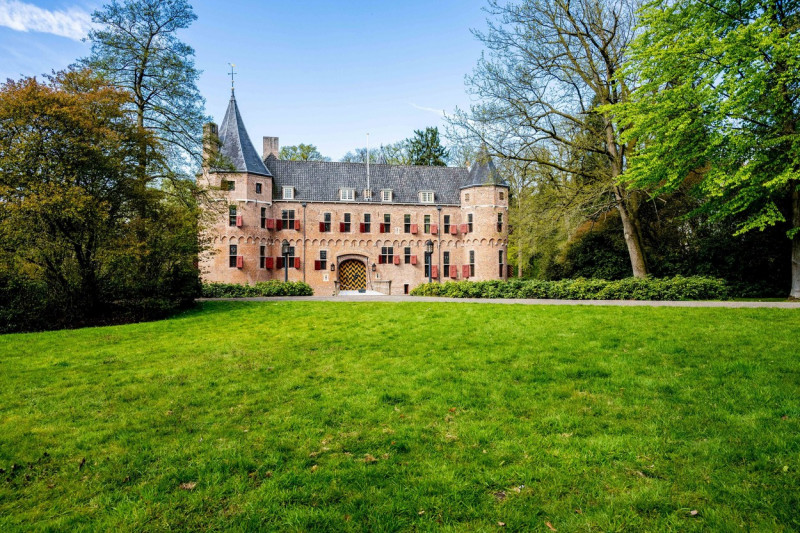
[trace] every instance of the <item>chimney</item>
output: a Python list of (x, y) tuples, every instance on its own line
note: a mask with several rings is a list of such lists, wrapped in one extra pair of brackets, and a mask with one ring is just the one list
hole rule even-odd
[(279, 157), (279, 137), (271, 137), (263, 136), (263, 153), (262, 157), (265, 160), (271, 155), (278, 159)]
[(213, 159), (215, 155), (219, 153), (219, 147), (218, 128), (216, 124), (212, 122), (210, 122), (203, 125), (203, 151), (202, 155), (203, 165), (207, 167), (209, 160)]

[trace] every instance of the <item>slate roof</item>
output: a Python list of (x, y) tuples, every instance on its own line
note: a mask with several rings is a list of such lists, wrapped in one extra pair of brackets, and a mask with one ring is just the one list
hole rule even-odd
[[(367, 186), (366, 163), (357, 163), (279, 160), (271, 156), (266, 161), (266, 165), (273, 177), (275, 199), (281, 198), (282, 186), (291, 186), (295, 188), (295, 200), (320, 201), (339, 201), (339, 191), (342, 187), (355, 189), (355, 202), (364, 201), (363, 191)], [(418, 193), (422, 191), (434, 191), (434, 204), (445, 204), (456, 205), (460, 203), (460, 189), (468, 184), (469, 173), (466, 168), (448, 167), (370, 164), (370, 187), (372, 191), (372, 203), (381, 203), (380, 190), (389, 189), (393, 190), (393, 199), (391, 203), (402, 204), (420, 204)]]
[(271, 176), (270, 172), (266, 167), (254, 147), (248, 135), (242, 119), (233, 92), (227, 109), (218, 131), (219, 139), (221, 143), (220, 154), (228, 158), (237, 172), (247, 172), (267, 176)]
[(508, 187), (508, 182), (501, 176), (485, 148), (480, 150), (476, 158), (476, 162), (472, 166), (469, 172), (468, 180), (464, 187), (486, 185), (496, 185)]

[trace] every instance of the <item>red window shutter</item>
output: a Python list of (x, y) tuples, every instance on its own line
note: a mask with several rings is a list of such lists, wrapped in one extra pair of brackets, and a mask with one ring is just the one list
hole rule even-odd
[(378, 263), (380, 264), (384, 264), (385, 260), (385, 257), (383, 255), (379, 255)]
[(300, 231), (301, 229), (301, 225), (298, 219), (297, 221), (296, 219), (295, 224), (295, 228), (293, 228), (297, 231)]
[(417, 264), (417, 257), (416, 255), (412, 255), (410, 258), (412, 266)]
[(301, 262), (300, 258), (295, 258), (294, 263), (294, 268), (296, 269), (300, 269), (301, 267)]
[(457, 266), (453, 265), (451, 266), (450, 267), (450, 277), (454, 279), (455, 279), (458, 277), (458, 273)]
[(462, 268), (462, 277), (465, 278), (469, 278), (470, 276), (470, 269), (469, 265), (463, 265)]
[(314, 263), (314, 270), (318, 270), (317, 271), (321, 269), (321, 261), (319, 260), (315, 260)]
[(399, 255), (395, 255), (394, 258), (394, 264), (396, 265), (400, 265), (401, 263), (401, 259)]
[(385, 233), (385, 225), (384, 223), (380, 223), (380, 228), (379, 226), (380, 233)]
[(413, 234), (417, 234), (418, 232), (418, 225), (416, 224), (411, 224), (411, 233)]
[(281, 230), (283, 229), (283, 220), (281, 219), (276, 219), (276, 230), (280, 231)]
[(319, 231), (321, 232), (325, 232), (325, 223), (323, 222), (319, 222)]
[(275, 227), (275, 219), (269, 218), (266, 221), (266, 225), (267, 229), (274, 229)]
[(450, 228), (450, 234), (453, 235), (457, 235), (458, 233), (458, 227), (455, 225), (451, 225)]
[(359, 229), (360, 233), (365, 233), (366, 226), (365, 223), (360, 223), (359, 225)]
[(506, 265), (507, 269), (507, 277), (509, 277), (509, 278), (513, 276), (513, 269), (512, 265), (508, 264), (510, 265)]
[(265, 263), (265, 267), (268, 269), (270, 269), (274, 268), (274, 258), (272, 257), (266, 257)]
[(345, 232), (345, 224), (344, 222), (340, 222), (339, 229), (340, 232)]
[(243, 256), (237, 256), (236, 262), (237, 268), (241, 269), (242, 267), (243, 269)]
[(431, 226), (431, 234), (435, 235), (438, 234), (438, 225), (434, 224), (432, 225)]
[(467, 224), (461, 224), (460, 229), (461, 227), (461, 232), (464, 234), (468, 233), (469, 229), (469, 225)]
[(280, 269), (284, 268), (284, 258), (282, 257), (277, 257), (276, 260), (276, 268), (279, 269)]
[(431, 277), (434, 279), (438, 279), (439, 274), (438, 273), (438, 266), (436, 265), (432, 265), (431, 268)]
[(243, 224), (242, 215), (237, 215), (236, 218), (236, 225), (237, 227), (241, 227)]

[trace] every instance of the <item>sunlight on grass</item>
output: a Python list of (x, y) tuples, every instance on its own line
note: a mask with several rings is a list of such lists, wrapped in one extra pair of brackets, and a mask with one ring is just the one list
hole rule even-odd
[(0, 529), (78, 529), (401, 530), (495, 530), (502, 521), (506, 530), (583, 530), (794, 530), (800, 527), (800, 352), (796, 339), (800, 318), (796, 310), (512, 306), (435, 303), (207, 302), (201, 308), (167, 321), (115, 327), (1, 336), (0, 355)]

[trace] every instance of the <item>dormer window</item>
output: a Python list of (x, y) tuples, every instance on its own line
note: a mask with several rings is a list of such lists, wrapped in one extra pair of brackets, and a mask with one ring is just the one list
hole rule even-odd
[(340, 200), (343, 201), (354, 201), (355, 194), (355, 190), (351, 188), (342, 188), (344, 189), (340, 189)]
[(381, 201), (384, 202), (391, 202), (393, 199), (393, 191), (389, 189), (383, 189), (385, 190), (381, 190)]
[(287, 200), (293, 200), (294, 198), (294, 187), (288, 186), (284, 186), (282, 189), (282, 199)]
[(431, 204), (434, 203), (434, 192), (432, 191), (421, 191), (419, 194), (419, 199), (421, 203), (427, 203)]

